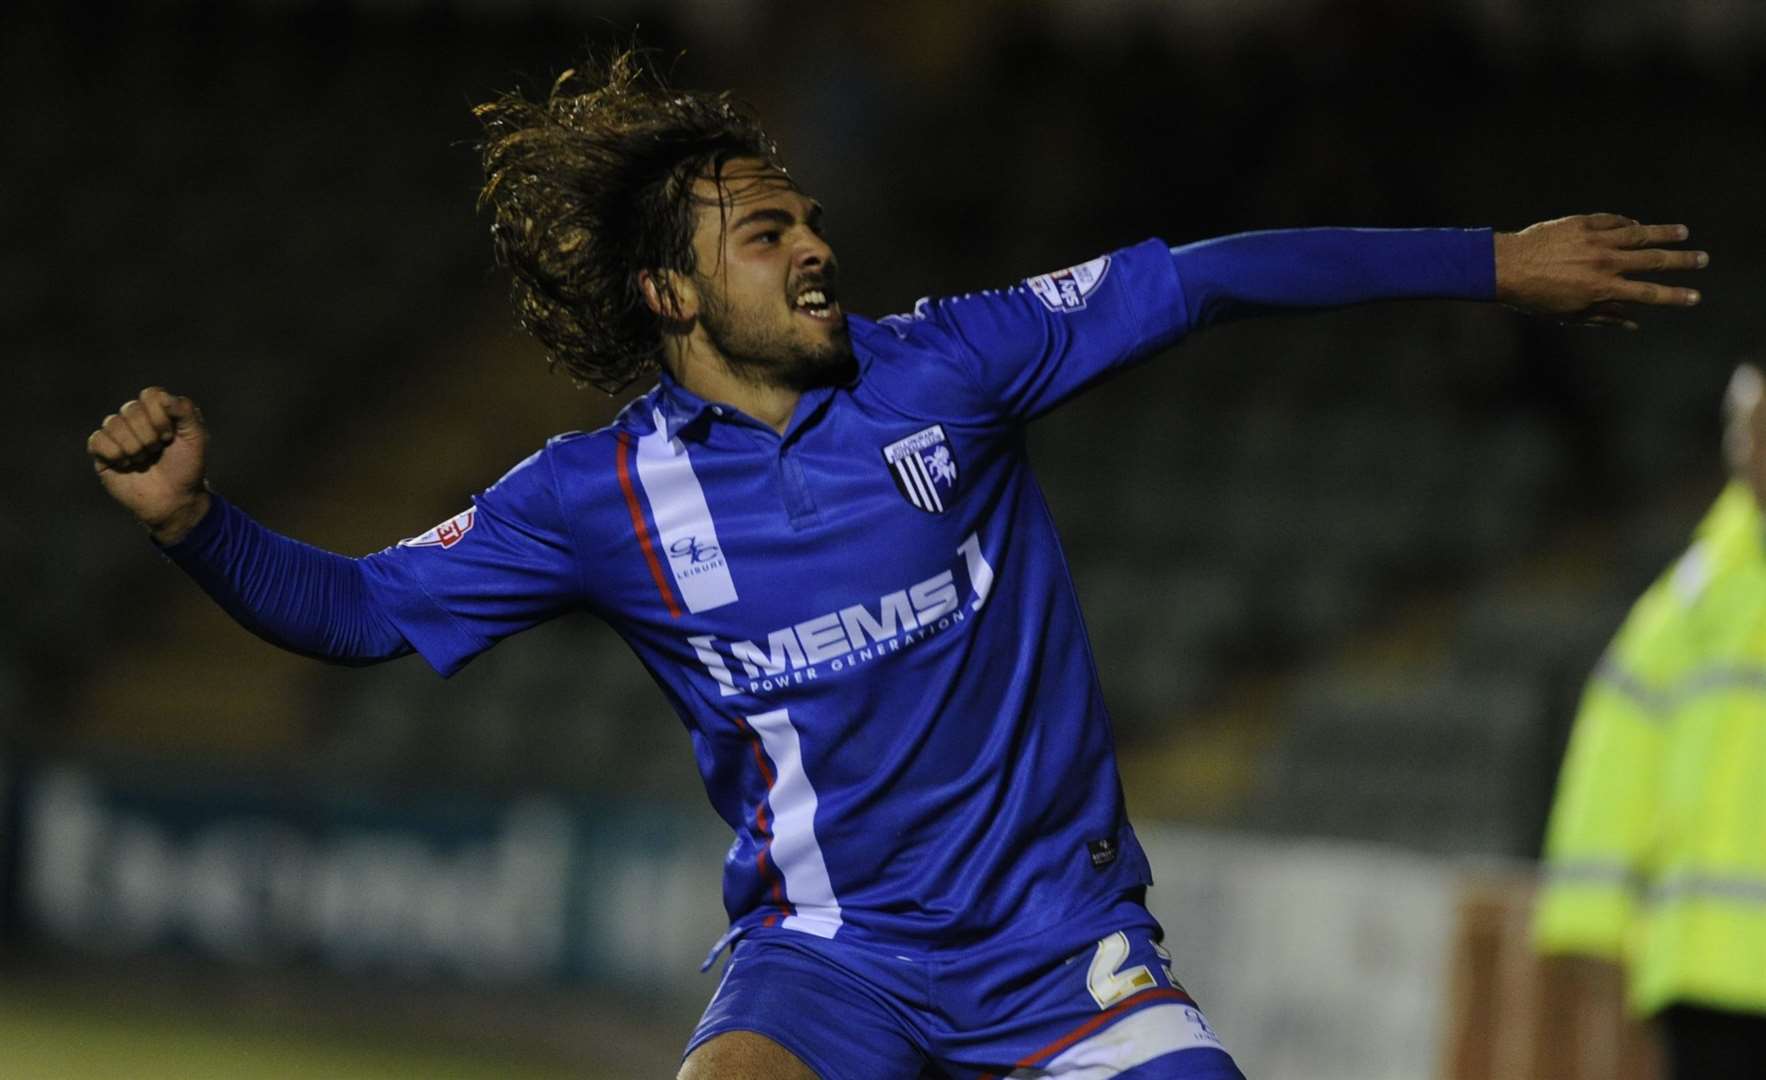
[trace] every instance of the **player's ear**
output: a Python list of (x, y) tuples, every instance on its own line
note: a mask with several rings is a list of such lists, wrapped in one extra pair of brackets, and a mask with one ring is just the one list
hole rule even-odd
[(638, 276), (639, 287), (647, 306), (652, 313), (671, 323), (684, 323), (692, 320), (697, 314), (698, 296), (690, 277), (668, 270), (640, 270)]

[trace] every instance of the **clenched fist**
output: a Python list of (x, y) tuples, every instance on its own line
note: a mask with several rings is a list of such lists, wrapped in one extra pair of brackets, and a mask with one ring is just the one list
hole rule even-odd
[(1628, 304), (1687, 306), (1699, 303), (1697, 290), (1630, 279), (1630, 274), (1700, 270), (1709, 264), (1707, 252), (1664, 247), (1688, 240), (1689, 230), (1683, 225), (1644, 225), (1616, 214), (1592, 214), (1567, 217), (1536, 224), (1514, 234), (1496, 234), (1495, 245), (1497, 299), (1533, 313), (1589, 323), (1637, 328), (1625, 309)]
[(175, 396), (160, 387), (148, 387), (109, 417), (88, 437), (87, 450), (103, 488), (134, 515), (159, 544), (172, 544), (183, 538), (207, 513), (211, 502), (205, 486), (206, 431), (200, 410), (187, 397)]

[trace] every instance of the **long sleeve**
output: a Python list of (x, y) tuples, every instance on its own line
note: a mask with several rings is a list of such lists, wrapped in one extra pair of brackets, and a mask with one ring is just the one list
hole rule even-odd
[(183, 540), (161, 550), (240, 624), (271, 643), (300, 654), (344, 664), (368, 664), (404, 655), (413, 649), (370, 593), (362, 561), (303, 544), (268, 529), (216, 494), (209, 513)]
[(1172, 260), (1182, 284), (1182, 298), (1190, 330), (1284, 309), (1334, 307), (1387, 299), (1495, 299), (1494, 237), (1490, 229), (1413, 229), (1403, 230), (1320, 228), (1243, 233), (1172, 248)]
[(1333, 307), (1389, 299), (1494, 299), (1495, 285), (1493, 237), (1490, 229), (1383, 230), (1332, 228), (1242, 233), (1174, 248), (1154, 239), (1006, 288), (919, 301), (910, 315), (886, 317), (881, 324), (903, 340), (941, 349), (960, 360), (976, 393), (968, 412), (1028, 419), (1042, 414), (1084, 389), (1214, 323), (1285, 310)]
[(216, 496), (215, 506), (191, 534), (165, 552), (241, 624), (272, 643), (295, 652), (340, 663), (365, 664), (417, 651), (442, 675), (450, 675), (500, 640), (578, 606), (584, 601), (583, 577), (565, 521), (548, 453), (536, 452), (475, 498), (472, 507), (424, 533), (362, 558), (342, 557), (278, 535)]

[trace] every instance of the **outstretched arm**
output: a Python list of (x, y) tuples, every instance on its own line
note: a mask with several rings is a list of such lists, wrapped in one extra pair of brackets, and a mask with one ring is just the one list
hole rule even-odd
[(1623, 306), (1630, 303), (1683, 306), (1699, 302), (1696, 290), (1629, 279), (1631, 273), (1702, 269), (1709, 261), (1705, 252), (1662, 248), (1688, 238), (1685, 226), (1645, 226), (1614, 214), (1572, 216), (1538, 224), (1513, 234), (1461, 229), (1376, 230), (1331, 228), (1244, 233), (1172, 249), (1190, 329), (1284, 309), (1332, 307), (1377, 300), (1431, 298), (1501, 301), (1535, 314), (1636, 328)]
[(347, 664), (366, 664), (407, 654), (412, 648), (373, 598), (361, 561), (314, 548), (274, 533), (206, 489), (204, 478), (207, 433), (199, 409), (188, 399), (151, 386), (111, 416), (88, 439), (88, 451), (103, 487), (137, 518), (170, 559), (187, 572), (235, 620), (269, 642), (301, 654)]
[(1175, 248), (1154, 239), (1001, 289), (919, 301), (910, 315), (882, 319), (892, 337), (953, 358), (966, 379), (933, 395), (968, 416), (1030, 420), (1112, 374), (1156, 354), (1210, 324), (1273, 311), (1336, 307), (1379, 300), (1434, 298), (1503, 302), (1532, 313), (1587, 322), (1632, 326), (1625, 304), (1690, 305), (1699, 301), (1695, 290), (1630, 279), (1630, 274), (1702, 269), (1709, 261), (1704, 252), (1666, 248), (1688, 236), (1684, 226), (1645, 226), (1616, 215), (1588, 215), (1548, 221), (1508, 235), (1488, 229), (1305, 229), (1237, 234)]

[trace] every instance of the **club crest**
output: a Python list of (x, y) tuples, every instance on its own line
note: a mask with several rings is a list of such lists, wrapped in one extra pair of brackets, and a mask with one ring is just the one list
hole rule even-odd
[(470, 508), (418, 536), (401, 540), (399, 546), (415, 547), (438, 546), (445, 549), (450, 548), (460, 541), (475, 525), (476, 508)]
[(953, 449), (941, 425), (935, 425), (883, 447), (882, 454), (898, 490), (912, 506), (929, 513), (942, 513), (954, 492), (958, 477), (958, 466)]

